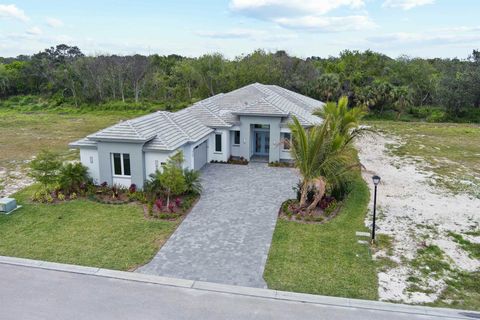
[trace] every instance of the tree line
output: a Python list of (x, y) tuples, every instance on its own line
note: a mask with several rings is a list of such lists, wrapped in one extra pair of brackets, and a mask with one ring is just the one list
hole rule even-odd
[(84, 104), (99, 104), (111, 101), (189, 103), (223, 92), (227, 92), (254, 82), (277, 85), (325, 101), (335, 101), (342, 96), (347, 96), (350, 106), (367, 106), (373, 113), (394, 112), (399, 116), (411, 107), (434, 106), (455, 117), (461, 117), (480, 110), (480, 51), (474, 50), (467, 59), (426, 59), (403, 56), (394, 59), (382, 54), (368, 50), (363, 52), (346, 50), (341, 52), (338, 57), (312, 57), (305, 59), (292, 56), (283, 51), (271, 52), (259, 50), (229, 60), (219, 53), (192, 58), (175, 55), (161, 56), (156, 54), (147, 56), (137, 54), (128, 56), (112, 55), (86, 56), (78, 47), (61, 44), (30, 56), (24, 55), (13, 58), (0, 58), (0, 98), (4, 99), (15, 95), (44, 95), (77, 106)]

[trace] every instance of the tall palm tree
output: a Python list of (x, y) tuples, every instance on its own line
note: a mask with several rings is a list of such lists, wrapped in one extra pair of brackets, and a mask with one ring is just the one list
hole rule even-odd
[(306, 210), (309, 211), (316, 207), (319, 202), (324, 195), (327, 183), (335, 184), (340, 182), (341, 177), (346, 171), (351, 164), (352, 159), (345, 145), (343, 137), (337, 133), (336, 129), (331, 124), (332, 119), (328, 118), (320, 125), (307, 129), (302, 126), (296, 117), (293, 117), (293, 123), (290, 127), (292, 133), (291, 146), (291, 152), (297, 168), (303, 178), (301, 190), (300, 207), (306, 207), (306, 202), (308, 189), (313, 186), (315, 187), (317, 192), (312, 203)]

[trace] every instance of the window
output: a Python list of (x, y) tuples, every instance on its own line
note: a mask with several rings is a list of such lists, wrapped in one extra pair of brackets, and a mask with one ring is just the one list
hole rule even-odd
[(114, 174), (117, 175), (122, 175), (121, 162), (121, 154), (119, 153), (114, 153), (113, 156)]
[(131, 174), (130, 163), (130, 159), (129, 154), (112, 153), (114, 154), (112, 155), (113, 161), (113, 169), (114, 175), (123, 176), (130, 176)]
[(215, 134), (215, 152), (222, 152), (222, 134)]
[(282, 133), (283, 137), (282, 139), (283, 141), (283, 148), (284, 150), (288, 150), (290, 149), (291, 133)]
[(92, 165), (94, 161), (93, 156), (90, 156), (90, 162)]
[(240, 143), (240, 131), (234, 131), (234, 145), (239, 145)]
[(270, 127), (270, 125), (266, 124), (255, 124), (254, 127), (256, 129), (269, 129)]

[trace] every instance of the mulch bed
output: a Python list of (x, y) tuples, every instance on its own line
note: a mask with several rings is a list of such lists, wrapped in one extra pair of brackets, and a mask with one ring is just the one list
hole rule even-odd
[(311, 212), (307, 213), (305, 209), (299, 209), (298, 200), (294, 199), (290, 199), (281, 204), (279, 212), (279, 218), (289, 221), (294, 221), (299, 223), (316, 224), (321, 224), (326, 223), (331, 220), (337, 215), (341, 208), (342, 204), (341, 202), (335, 202), (329, 205), (326, 209), (322, 209), (318, 206), (313, 210)]

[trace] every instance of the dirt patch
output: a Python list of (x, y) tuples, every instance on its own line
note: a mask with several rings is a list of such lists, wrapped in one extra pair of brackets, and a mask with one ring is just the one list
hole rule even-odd
[[(365, 169), (362, 176), (373, 190), (371, 179), (373, 174), (378, 174), (382, 179), (378, 189), (378, 232), (393, 237), (393, 249), (388, 253), (381, 250), (375, 253), (375, 258), (379, 259), (387, 257), (397, 263), (390, 268), (383, 269), (379, 274), (379, 295), (381, 300), (396, 301), (410, 303), (426, 303), (435, 302), (447, 286), (447, 282), (455, 275), (454, 271), (471, 272), (480, 269), (480, 260), (471, 257), (452, 237), (451, 233), (459, 234), (466, 237), (480, 227), (480, 199), (464, 194), (451, 194), (432, 184), (430, 180), (438, 174), (426, 170), (422, 164), (422, 158), (400, 158), (387, 151), (393, 147), (402, 145), (402, 141), (395, 137), (382, 135), (371, 135), (358, 140), (359, 157)], [(442, 254), (430, 255), (424, 248), (433, 248)], [(364, 222), (369, 226), (371, 222), (371, 211)], [(431, 271), (440, 264), (440, 271)]]

